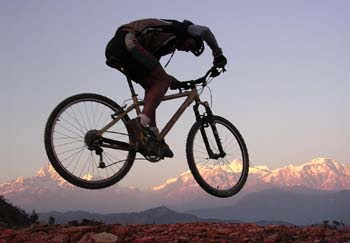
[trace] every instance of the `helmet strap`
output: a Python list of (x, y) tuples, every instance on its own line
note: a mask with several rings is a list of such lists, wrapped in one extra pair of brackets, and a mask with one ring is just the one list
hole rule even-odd
[(169, 59), (165, 65), (164, 68), (166, 68), (170, 62), (172, 58), (173, 57), (176, 50), (175, 48), (171, 55)]

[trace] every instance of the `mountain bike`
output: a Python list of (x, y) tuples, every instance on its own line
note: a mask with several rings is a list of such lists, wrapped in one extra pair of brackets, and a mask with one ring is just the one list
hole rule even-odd
[(126, 124), (130, 119), (128, 115), (131, 111), (136, 111), (136, 115), (140, 113), (140, 107), (144, 104), (143, 100), (138, 100), (131, 80), (123, 68), (116, 62), (109, 65), (121, 70), (126, 76), (131, 93), (132, 104), (121, 106), (111, 99), (101, 95), (89, 93), (78, 94), (64, 100), (51, 112), (46, 125), (44, 138), (46, 152), (53, 167), (65, 180), (79, 187), (90, 189), (99, 189), (108, 187), (120, 181), (129, 171), (135, 160), (147, 160), (151, 162), (156, 162), (164, 158), (162, 148), (159, 144), (159, 140), (163, 139), (190, 104), (194, 103), (193, 108), (196, 120), (188, 134), (186, 144), (186, 155), (189, 168), (198, 184), (208, 193), (217, 197), (229, 197), (239, 192), (247, 180), (249, 167), (249, 159), (246, 145), (240, 133), (233, 124), (224, 118), (213, 114), (208, 101), (201, 101), (200, 95), (211, 81), (226, 70), (211, 67), (202, 78), (183, 82), (179, 85), (177, 93), (164, 96), (161, 102), (186, 97), (185, 100), (161, 131), (157, 140), (150, 137), (146, 147), (151, 149), (152, 153), (143, 152), (141, 155)]

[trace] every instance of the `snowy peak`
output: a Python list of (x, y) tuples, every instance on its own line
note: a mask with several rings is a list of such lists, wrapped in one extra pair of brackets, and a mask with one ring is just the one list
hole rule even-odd
[(349, 172), (349, 168), (345, 168), (347, 167), (343, 165), (332, 159), (320, 158), (318, 158), (311, 161), (311, 162), (304, 165), (304, 169), (312, 169), (316, 172), (320, 173), (321, 172), (326, 173), (330, 171), (331, 171), (334, 173), (342, 176), (343, 175), (350, 175)]
[(331, 190), (335, 190), (350, 189), (350, 168), (332, 159), (322, 158), (318, 158), (298, 166), (293, 165), (289, 165), (279, 169), (272, 170), (261, 177), (262, 181), (279, 186), (291, 187), (294, 186), (301, 186), (310, 188), (314, 189)]
[(47, 163), (46, 165), (37, 171), (36, 178), (40, 178), (42, 179), (55, 181), (60, 186), (66, 186), (70, 187), (71, 185), (58, 174), (55, 170), (51, 164)]
[(5, 195), (6, 194), (31, 190), (29, 191), (43, 192), (47, 190), (58, 189), (63, 187), (68, 188), (74, 187), (69, 183), (64, 180), (54, 169), (50, 164), (46, 164), (46, 165), (37, 171), (36, 176), (26, 178), (22, 177), (19, 177), (11, 181), (6, 183), (0, 184), (0, 193)]
[(38, 170), (36, 174), (38, 176), (36, 177), (40, 177), (44, 178), (45, 177), (60, 181), (64, 179), (55, 171), (55, 170), (52, 165), (48, 163), (43, 167)]
[(249, 169), (249, 173), (250, 175), (254, 175), (263, 176), (271, 173), (273, 171), (266, 166), (253, 166), (255, 167), (250, 167)]
[(157, 186), (152, 187), (151, 190), (156, 191), (157, 191), (168, 188), (170, 186), (180, 185), (183, 186), (189, 186), (195, 182), (192, 175), (190, 171), (189, 170), (185, 172), (184, 172), (177, 177), (171, 178), (166, 180), (165, 183), (162, 184)]

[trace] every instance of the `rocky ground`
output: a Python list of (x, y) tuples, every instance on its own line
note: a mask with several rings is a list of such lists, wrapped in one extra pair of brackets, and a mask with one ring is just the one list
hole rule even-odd
[(262, 242), (266, 243), (283, 242), (350, 242), (350, 228), (334, 228), (321, 225), (317, 226), (302, 227), (292, 226), (260, 226), (253, 224), (236, 224), (214, 223), (187, 223), (185, 224), (143, 225), (108, 225), (104, 224), (93, 226), (71, 226), (55, 225), (51, 226), (45, 225), (36, 225), (28, 228), (15, 230), (13, 229), (0, 228), (0, 243), (20, 243), (20, 242), (33, 243), (127, 243), (131, 242), (136, 243), (155, 243), (159, 242), (172, 243), (200, 242), (207, 243), (242, 242), (247, 242), (255, 243)]

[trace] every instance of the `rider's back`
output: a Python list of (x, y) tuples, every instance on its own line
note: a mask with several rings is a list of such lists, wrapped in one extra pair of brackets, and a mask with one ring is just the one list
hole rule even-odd
[(135, 35), (142, 46), (151, 53), (159, 58), (164, 55), (168, 54), (174, 51), (176, 46), (176, 42), (186, 31), (186, 25), (175, 20), (151, 19), (144, 19), (133, 21), (127, 24), (123, 25), (119, 27), (118, 31), (126, 31)]

